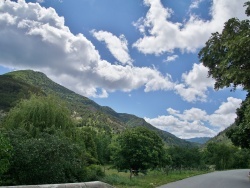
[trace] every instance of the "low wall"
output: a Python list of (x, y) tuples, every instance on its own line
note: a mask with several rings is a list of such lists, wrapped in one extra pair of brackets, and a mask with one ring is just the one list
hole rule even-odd
[(89, 182), (75, 183), (57, 184), (53, 184), (35, 185), (30, 185), (12, 186), (0, 186), (0, 188), (115, 188), (110, 185), (99, 181), (92, 181), (94, 182)]

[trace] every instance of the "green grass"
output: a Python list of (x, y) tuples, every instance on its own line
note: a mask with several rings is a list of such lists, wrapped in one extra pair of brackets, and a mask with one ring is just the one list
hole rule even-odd
[(128, 188), (126, 187), (135, 188), (151, 188), (166, 184), (172, 182), (187, 178), (190, 177), (206, 173), (209, 171), (182, 171), (181, 173), (178, 171), (171, 171), (168, 175), (162, 171), (149, 171), (147, 175), (139, 174), (139, 176), (133, 177), (130, 181), (130, 173), (121, 172), (117, 172), (117, 171), (113, 169), (110, 169), (105, 172), (106, 175), (101, 181), (105, 182), (117, 188)]

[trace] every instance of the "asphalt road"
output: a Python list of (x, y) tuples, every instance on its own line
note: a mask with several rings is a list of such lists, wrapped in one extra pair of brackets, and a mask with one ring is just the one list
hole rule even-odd
[(222, 171), (218, 171), (206, 174), (196, 176), (182, 180), (164, 185), (157, 188), (250, 188), (250, 183), (249, 179), (248, 174), (250, 171), (250, 169), (244, 169), (242, 170), (236, 170)]

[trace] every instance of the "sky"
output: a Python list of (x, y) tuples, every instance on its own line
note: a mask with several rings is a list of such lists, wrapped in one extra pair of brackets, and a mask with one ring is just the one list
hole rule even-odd
[(103, 106), (108, 106), (120, 113), (133, 114), (143, 118), (153, 126), (171, 133), (180, 138), (207, 137), (213, 137), (233, 123), (236, 117), (235, 112), (247, 94), (239, 87), (232, 93), (229, 88), (214, 90), (214, 80), (208, 76), (208, 69), (199, 61), (198, 54), (213, 32), (222, 32), (225, 22), (234, 16), (241, 20), (247, 19), (243, 5), (246, 0), (107, 0), (19, 0), (15, 1), (5, 0), (0, 0), (0, 75), (12, 71), (29, 69), (43, 72), (52, 80), (76, 92), (93, 100)]

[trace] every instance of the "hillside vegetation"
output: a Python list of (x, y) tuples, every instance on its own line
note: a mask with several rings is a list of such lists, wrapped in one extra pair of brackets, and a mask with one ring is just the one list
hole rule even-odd
[(0, 109), (4, 110), (5, 111), (9, 111), (10, 109), (11, 108), (15, 106), (20, 99), (25, 99), (29, 98), (31, 93), (39, 94), (43, 94), (42, 90), (39, 88), (29, 84), (24, 81), (17, 79), (13, 79), (13, 77), (8, 75), (0, 75)]
[(232, 141), (227, 137), (226, 132), (235, 127), (235, 124), (233, 124), (227, 128), (219, 133), (214, 137), (208, 140), (205, 145), (207, 145), (209, 143), (221, 143), (227, 145), (233, 145)]
[[(118, 113), (109, 107), (104, 107), (99, 105), (93, 101), (86, 97), (80, 95), (56, 83), (51, 80), (44, 74), (40, 72), (36, 72), (31, 70), (24, 70), (22, 71), (16, 71), (5, 74), (0, 78), (8, 78), (12, 83), (19, 82), (19, 87), (23, 89), (17, 91), (13, 100), (17, 101), (23, 98), (27, 98), (29, 93), (34, 91), (37, 92), (39, 91), (44, 93), (47, 95), (53, 95), (57, 96), (65, 102), (73, 115), (79, 120), (79, 124), (86, 124), (94, 126), (108, 126), (115, 132), (119, 132), (129, 127), (141, 126), (146, 127), (151, 130), (156, 131), (159, 136), (164, 140), (166, 144), (170, 146), (174, 145), (181, 146), (194, 146), (195, 144), (189, 142), (181, 139), (175, 136), (170, 133), (160, 130), (154, 127), (143, 119), (138, 117), (134, 115), (123, 113)], [(7, 110), (10, 108), (6, 108), (3, 106), (2, 110)], [(7, 92), (3, 89), (1, 93)], [(22, 91), (27, 91), (23, 95)]]

